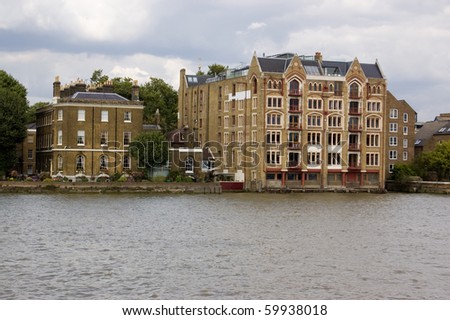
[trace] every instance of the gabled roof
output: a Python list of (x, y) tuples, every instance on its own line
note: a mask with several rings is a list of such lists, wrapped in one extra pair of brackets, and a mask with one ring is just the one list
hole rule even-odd
[(264, 58), (258, 58), (258, 61), (261, 68), (262, 72), (284, 73), (287, 68), (291, 62), (292, 58), (266, 58), (262, 57)]
[(72, 99), (91, 100), (95, 100), (116, 101), (129, 101), (129, 100), (121, 96), (116, 93), (112, 93), (92, 92), (76, 92), (72, 97)]
[(382, 73), (377, 64), (373, 64), (361, 63), (361, 67), (363, 70), (363, 71), (367, 78), (378, 78), (382, 79), (383, 77)]
[(415, 146), (421, 146), (425, 145), (427, 141), (435, 135), (450, 135), (450, 121), (431, 121), (424, 123), (424, 124), (416, 134), (416, 137)]

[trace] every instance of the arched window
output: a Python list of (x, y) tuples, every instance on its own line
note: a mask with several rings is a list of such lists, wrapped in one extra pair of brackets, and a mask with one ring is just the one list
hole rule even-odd
[(253, 94), (257, 94), (257, 79), (258, 78), (254, 77), (252, 83)]
[(312, 91), (313, 88), (312, 83), (309, 83), (308, 87), (309, 91)]
[(101, 155), (100, 158), (100, 170), (102, 170), (107, 169), (108, 165), (108, 157), (105, 155)]
[(270, 79), (267, 84), (267, 88), (270, 89), (272, 89), (272, 82)]
[(381, 94), (381, 88), (379, 85), (377, 88), (377, 94)]
[(77, 155), (76, 160), (76, 170), (79, 171), (84, 171), (85, 169), (85, 157), (82, 155)]
[(295, 79), (289, 82), (289, 93), (291, 94), (298, 95), (300, 92), (300, 85), (298, 80)]
[(359, 85), (355, 82), (353, 82), (350, 86), (350, 90), (349, 95), (350, 93), (350, 98), (351, 98), (355, 99), (360, 98), (359, 93)]

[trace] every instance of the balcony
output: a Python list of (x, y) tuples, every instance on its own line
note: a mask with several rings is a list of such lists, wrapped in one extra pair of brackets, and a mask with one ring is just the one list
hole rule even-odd
[(298, 142), (288, 142), (288, 148), (292, 150), (300, 150), (301, 148), (301, 144)]
[(349, 143), (348, 147), (349, 151), (359, 151), (360, 149), (360, 144), (358, 143)]
[(291, 113), (301, 113), (302, 111), (300, 107), (301, 106), (295, 105), (291, 105), (293, 106), (289, 106), (289, 108), (288, 112)]
[(352, 115), (360, 115), (361, 113), (361, 108), (357, 107), (354, 107), (350, 106), (349, 110), (349, 114)]
[(300, 124), (296, 123), (289, 123), (288, 129), (290, 130), (294, 130), (298, 131), (303, 129), (302, 128)]
[(362, 126), (361, 126), (358, 124), (349, 124), (348, 127), (348, 131), (355, 132), (363, 131), (362, 130)]
[(349, 94), (349, 98), (352, 99), (361, 99), (362, 96), (361, 95), (359, 92), (354, 92), (350, 91)]
[(295, 160), (293, 161), (289, 161), (287, 162), (287, 166), (288, 168), (292, 168), (299, 167), (301, 163), (299, 162), (301, 161)]
[(290, 97), (291, 96), (302, 96), (302, 90), (298, 89), (289, 89), (288, 93)]
[(348, 165), (348, 169), (358, 169), (356, 170), (360, 169), (360, 164), (357, 162), (349, 162)]

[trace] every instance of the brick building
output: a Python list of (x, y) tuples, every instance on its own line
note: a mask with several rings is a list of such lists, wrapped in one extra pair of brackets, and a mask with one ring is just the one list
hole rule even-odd
[(217, 177), (229, 177), (238, 181), (244, 181), (247, 189), (254, 189), (260, 186), (267, 188), (384, 188), (385, 174), (385, 126), (387, 99), (386, 80), (378, 63), (360, 63), (356, 58), (349, 62), (323, 60), (321, 53), (309, 57), (289, 53), (266, 57), (253, 56), (250, 65), (230, 70), (215, 76), (187, 75), (183, 68), (180, 72), (179, 105), (179, 127), (193, 129), (199, 144), (210, 149), (214, 153), (215, 165), (214, 172)]
[(132, 90), (132, 100), (127, 99), (113, 92), (111, 81), (99, 87), (88, 87), (84, 82), (79, 80), (62, 88), (58, 76), (53, 84), (53, 102), (47, 106), (38, 110), (36, 123), (37, 131), (36, 144), (37, 172), (49, 172), (51, 176), (63, 176), (73, 180), (77, 177), (85, 176), (89, 179), (129, 171), (136, 170), (136, 166), (128, 152), (128, 147), (133, 138), (143, 131), (143, 103), (139, 101), (139, 87), (135, 81)]
[(413, 108), (404, 100), (397, 100), (389, 90), (387, 93), (386, 128), (386, 152), (385, 156), (386, 170), (386, 177), (389, 178), (390, 173), (392, 173), (396, 164), (409, 164), (413, 162), (414, 158), (415, 126), (417, 119), (417, 114)]

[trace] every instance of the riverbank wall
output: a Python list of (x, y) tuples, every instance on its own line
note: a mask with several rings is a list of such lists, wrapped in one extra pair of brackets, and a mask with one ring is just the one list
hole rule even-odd
[(0, 181), (0, 193), (167, 193), (218, 194), (222, 193), (222, 186), (218, 183), (167, 183), (145, 182), (56, 182), (30, 182)]
[(388, 191), (400, 192), (415, 193), (427, 193), (446, 194), (450, 194), (450, 182), (444, 182), (422, 181), (412, 181), (402, 182), (387, 180), (385, 186)]

